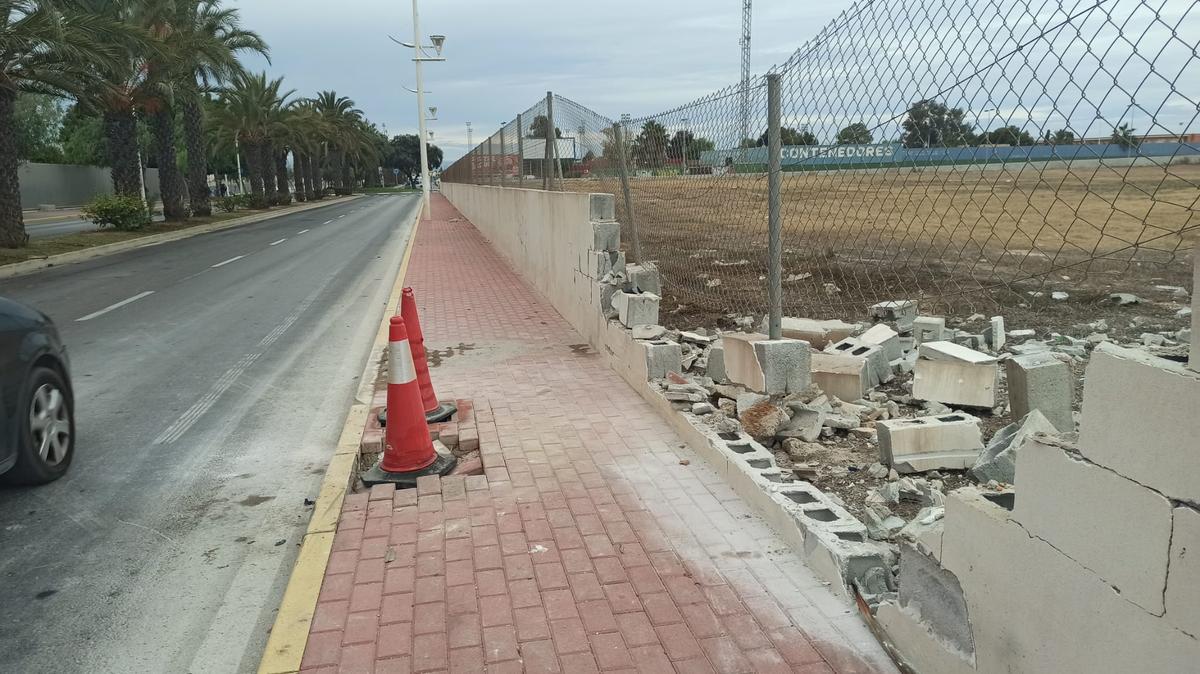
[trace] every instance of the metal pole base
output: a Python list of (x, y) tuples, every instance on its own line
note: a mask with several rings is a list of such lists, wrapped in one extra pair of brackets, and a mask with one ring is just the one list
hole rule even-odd
[[(457, 406), (453, 403), (442, 402), (435, 410), (426, 413), (425, 416), (427, 423), (436, 423), (445, 421), (451, 418), (457, 411)], [(387, 419), (387, 410), (385, 406), (377, 415), (377, 419), (382, 427), (386, 427)]]
[(438, 452), (433, 464), (419, 470), (398, 473), (383, 470), (380, 465), (381, 457), (361, 478), (365, 486), (369, 487), (379, 484), (390, 483), (395, 484), (398, 489), (405, 488), (414, 488), (419, 477), (433, 475), (446, 475), (454, 469), (458, 459), (451, 454), (445, 454)]

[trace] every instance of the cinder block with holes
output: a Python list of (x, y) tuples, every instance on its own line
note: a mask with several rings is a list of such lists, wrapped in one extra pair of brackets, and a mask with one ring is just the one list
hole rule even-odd
[(972, 466), (983, 449), (982, 437), (978, 418), (964, 413), (954, 413), (946, 415), (878, 421), (877, 426), (881, 463), (891, 466), (901, 473), (920, 472), (938, 469), (963, 470)]
[(893, 374), (890, 362), (882, 346), (866, 343), (855, 337), (848, 337), (826, 347), (824, 352), (832, 354), (860, 357), (867, 360), (869, 368), (869, 386), (873, 387), (889, 381), (893, 378)]

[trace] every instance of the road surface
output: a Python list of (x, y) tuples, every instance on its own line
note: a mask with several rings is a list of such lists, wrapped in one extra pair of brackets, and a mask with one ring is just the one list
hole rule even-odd
[(0, 282), (0, 294), (40, 307), (55, 319), (69, 348), (77, 401), (77, 457), (67, 477), (41, 488), (0, 490), (0, 670), (15, 672), (231, 672), (255, 669), (311, 511), (304, 499), (314, 497), (356, 390), (420, 201), (414, 195), (379, 195)]

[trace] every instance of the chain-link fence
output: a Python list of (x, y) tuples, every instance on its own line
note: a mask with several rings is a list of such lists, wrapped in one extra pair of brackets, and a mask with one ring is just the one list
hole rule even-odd
[[(901, 3), (859, 2), (770, 73), (778, 74), (781, 99), (782, 304), (786, 314), (819, 317), (859, 316), (870, 303), (910, 297), (950, 311), (1062, 310), (1062, 294), (1087, 302), (1131, 275), (1184, 285), (1184, 259), (1200, 226), (1200, 105), (1200, 9), (1196, 0), (974, 1), (913, 0)], [(613, 120), (561, 96), (548, 96), (447, 169), (446, 181), (614, 193), (630, 258), (656, 261), (667, 285), (665, 311), (685, 304), (692, 313), (725, 316), (767, 313), (768, 153), (766, 77), (751, 80), (748, 114), (743, 112), (740, 83), (659, 115)]]

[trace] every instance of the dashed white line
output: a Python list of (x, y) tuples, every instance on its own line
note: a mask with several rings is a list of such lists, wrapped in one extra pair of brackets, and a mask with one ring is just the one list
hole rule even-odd
[(210, 266), (213, 268), (218, 268), (236, 261), (241, 259), (245, 257), (244, 255), (239, 255), (215, 264)]
[(286, 241), (288, 239), (286, 238), (282, 238), (278, 240), (269, 244), (269, 246), (275, 246), (280, 244)]
[(311, 230), (307, 229), (305, 229), (298, 232), (297, 231), (297, 235), (301, 235)]
[(332, 218), (331, 220), (328, 220), (322, 224), (329, 224), (333, 222)]
[(338, 218), (339, 219), (346, 217), (346, 214), (341, 214), (343, 215), (339, 215)]
[(153, 294), (156, 291), (145, 291), (136, 295), (111, 305), (105, 308), (77, 319), (76, 322), (84, 322), (95, 318), (132, 303), (143, 298)]

